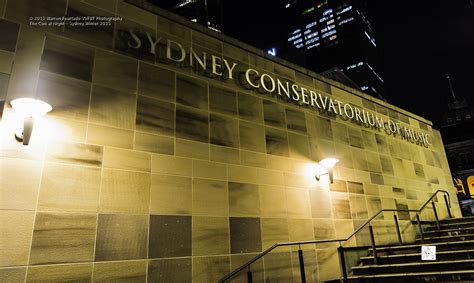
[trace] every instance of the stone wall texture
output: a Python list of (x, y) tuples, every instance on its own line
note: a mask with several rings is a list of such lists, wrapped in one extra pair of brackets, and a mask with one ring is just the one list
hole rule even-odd
[[(424, 119), (281, 60), (268, 57), (260, 51), (161, 11), (153, 13), (119, 0), (0, 0), (0, 98), (5, 101), (1, 123), (0, 170), (0, 282), (192, 282), (213, 282), (276, 242), (346, 237), (382, 208), (417, 209), (438, 189), (449, 189), (454, 213), (460, 215), (440, 134)], [(387, 134), (382, 130), (363, 126), (317, 110), (284, 101), (280, 97), (245, 89), (237, 80), (214, 78), (183, 65), (166, 63), (147, 51), (131, 49), (124, 37), (130, 28), (178, 42), (184, 47), (237, 62), (240, 69), (253, 68), (341, 100), (430, 135), (434, 145), (424, 147)], [(254, 264), (254, 281), (279, 282), (299, 281), (296, 248), (277, 249)], [(36, 123), (30, 145), (24, 146), (15, 140), (14, 133), (21, 122), (8, 103), (16, 97), (35, 97), (53, 104), (54, 110)], [(340, 275), (335, 244), (305, 246), (306, 273), (311, 281), (334, 279)], [(99, 27), (30, 27), (28, 16), (85, 16), (121, 16), (123, 20)], [(392, 213), (386, 213), (373, 222), (378, 244), (396, 242)], [(326, 176), (316, 182), (311, 166), (329, 155), (340, 159), (334, 170), (334, 183), (330, 184)], [(409, 220), (415, 214), (399, 213), (405, 241), (415, 238)], [(367, 230), (343, 245), (368, 245)], [(440, 215), (445, 218), (444, 198), (436, 201)], [(432, 209), (426, 209), (421, 218), (432, 219)]]

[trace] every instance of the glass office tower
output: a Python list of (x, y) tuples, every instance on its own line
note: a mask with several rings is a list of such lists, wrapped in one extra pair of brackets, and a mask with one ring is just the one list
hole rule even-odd
[(363, 91), (375, 97), (385, 100), (384, 82), (379, 71), (377, 56), (377, 44), (374, 38), (371, 24), (367, 17), (367, 1), (359, 0), (293, 0), (286, 3), (285, 6), (291, 19), (292, 30), (288, 36), (288, 43), (305, 54), (307, 67), (331, 78), (346, 83), (344, 77), (348, 77)]
[(222, 4), (220, 0), (182, 0), (178, 1), (162, 0), (147, 0), (150, 2), (162, 8), (169, 10), (186, 18), (192, 21), (208, 27), (210, 29), (218, 32), (222, 32)]

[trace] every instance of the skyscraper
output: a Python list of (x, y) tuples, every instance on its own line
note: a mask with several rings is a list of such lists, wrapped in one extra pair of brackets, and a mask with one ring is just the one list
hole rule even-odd
[(337, 80), (344, 82), (344, 75), (349, 78), (363, 91), (375, 97), (385, 100), (384, 82), (380, 74), (377, 57), (377, 46), (373, 34), (372, 26), (367, 17), (367, 0), (290, 0), (284, 5), (293, 21), (289, 24), (293, 27), (287, 39), (288, 44), (305, 54), (307, 67)]
[(208, 27), (210, 29), (218, 32), (222, 32), (222, 7), (221, 0), (182, 0), (178, 1), (170, 0), (147, 0), (151, 3), (160, 7), (168, 10), (180, 15), (192, 21)]

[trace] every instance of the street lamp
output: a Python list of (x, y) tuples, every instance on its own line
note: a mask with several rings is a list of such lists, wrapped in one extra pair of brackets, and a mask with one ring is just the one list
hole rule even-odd
[(35, 120), (37, 118), (44, 115), (52, 110), (52, 106), (45, 102), (37, 99), (29, 98), (18, 98), (11, 101), (10, 103), (15, 112), (19, 114), (23, 119), (23, 128), (21, 132), (15, 133), (15, 136), (17, 140), (21, 141), (23, 145), (28, 145), (31, 137)]
[(332, 185), (333, 181), (333, 168), (335, 165), (335, 164), (339, 162), (339, 160), (335, 158), (328, 158), (321, 160), (318, 165), (318, 169), (315, 175), (316, 180), (319, 181), (321, 176), (324, 175), (328, 174), (329, 176), (330, 182)]

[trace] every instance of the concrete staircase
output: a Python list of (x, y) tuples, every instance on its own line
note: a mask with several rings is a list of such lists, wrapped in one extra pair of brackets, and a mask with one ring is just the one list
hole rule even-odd
[[(376, 248), (378, 259), (378, 265), (375, 265), (372, 249), (369, 249), (369, 256), (362, 257), (360, 265), (352, 268), (352, 272), (348, 278), (348, 282), (368, 282), (372, 283), (381, 282), (436, 282), (455, 281), (474, 282), (474, 217), (467, 217), (463, 218), (447, 219), (439, 222), (439, 231), (435, 222), (430, 223), (424, 227), (423, 238), (423, 245), (421, 237), (417, 239), (414, 244), (398, 246), (392, 246)], [(421, 245), (436, 246), (437, 251), (436, 256), (436, 261), (421, 261)]]

